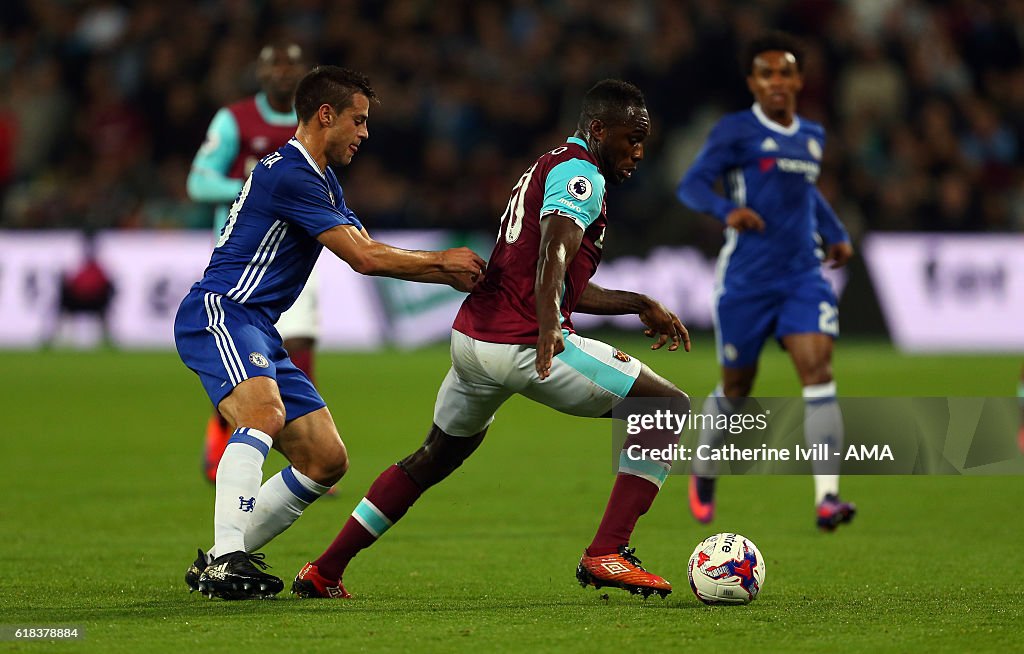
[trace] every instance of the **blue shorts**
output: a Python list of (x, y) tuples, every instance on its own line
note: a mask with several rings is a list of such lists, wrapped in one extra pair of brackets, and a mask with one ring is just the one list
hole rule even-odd
[(198, 375), (215, 408), (241, 382), (251, 377), (265, 376), (276, 380), (285, 408), (286, 422), (327, 406), (310, 380), (288, 357), (276, 328), (259, 312), (214, 293), (193, 289), (182, 302), (175, 317), (174, 332), (177, 351), (183, 362)]
[(829, 282), (819, 273), (815, 273), (768, 288), (749, 289), (726, 286), (727, 290), (718, 297), (714, 307), (716, 341), (719, 363), (726, 368), (742, 368), (756, 365), (765, 340), (772, 335), (779, 341), (787, 335), (803, 333), (822, 333), (835, 337), (839, 335), (837, 298)]

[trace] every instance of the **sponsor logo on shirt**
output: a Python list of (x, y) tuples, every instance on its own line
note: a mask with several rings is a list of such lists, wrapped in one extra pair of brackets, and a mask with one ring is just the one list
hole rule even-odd
[(809, 152), (813, 158), (817, 160), (821, 160), (822, 156), (822, 148), (820, 144), (817, 140), (813, 138), (809, 138), (807, 143), (807, 147)]
[(579, 212), (583, 212), (582, 208), (566, 198), (559, 198), (558, 203), (562, 204), (568, 208), (574, 211)]
[(759, 168), (762, 173), (766, 173), (776, 166), (781, 172), (804, 174), (809, 182), (815, 182), (820, 173), (820, 165), (815, 162), (796, 159), (780, 158), (761, 158), (759, 161)]

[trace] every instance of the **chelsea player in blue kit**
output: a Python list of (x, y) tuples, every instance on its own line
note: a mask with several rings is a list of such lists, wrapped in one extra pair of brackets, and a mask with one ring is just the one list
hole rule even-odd
[[(713, 215), (726, 224), (726, 241), (719, 255), (714, 298), (716, 341), (722, 381), (702, 407), (705, 414), (733, 413), (752, 390), (762, 346), (773, 335), (791, 356), (802, 386), (805, 403), (805, 438), (809, 444), (826, 443), (831, 452), (843, 444), (843, 426), (831, 364), (833, 341), (838, 335), (837, 297), (821, 272), (821, 256), (834, 267), (842, 266), (854, 255), (849, 238), (840, 221), (816, 187), (825, 140), (823, 126), (796, 115), (796, 97), (802, 86), (800, 46), (791, 36), (776, 31), (751, 42), (743, 55), (747, 84), (755, 100), (753, 108), (724, 116), (713, 128), (704, 147), (677, 187), (679, 200), (695, 210)], [(854, 505), (839, 500), (837, 469), (827, 464), (814, 467), (817, 526), (827, 531), (853, 519)], [(689, 488), (689, 504), (695, 519), (707, 523), (714, 517), (715, 463), (695, 460)], [(700, 434), (701, 445), (722, 446), (725, 432), (707, 427)], [(713, 191), (716, 180), (723, 179), (726, 197)]]
[[(340, 479), (348, 468), (348, 455), (330, 413), (315, 387), (288, 357), (274, 323), (299, 295), (324, 246), (360, 273), (451, 285), (468, 292), (485, 265), (483, 260), (465, 247), (436, 252), (402, 250), (373, 240), (346, 203), (332, 166), (348, 165), (366, 138), (369, 106), (377, 97), (364, 76), (338, 67), (322, 65), (305, 75), (296, 89), (295, 105), (299, 126), (289, 143), (262, 158), (241, 188), (202, 280), (194, 285), (177, 310), (174, 328), (176, 347), (184, 363), (198, 375), (212, 403), (234, 428), (217, 472), (213, 549), (199, 554), (184, 576), (189, 587), (213, 598), (240, 599), (270, 597), (284, 588), (281, 579), (265, 572), (264, 555), (253, 553), (295, 522), (304, 509)], [(291, 463), (261, 485), (263, 461), (273, 446)]]

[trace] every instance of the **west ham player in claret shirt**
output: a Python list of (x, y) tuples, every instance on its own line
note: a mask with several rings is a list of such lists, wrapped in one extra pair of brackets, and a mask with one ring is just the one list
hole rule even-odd
[[(793, 37), (773, 32), (750, 43), (742, 59), (755, 103), (750, 109), (726, 115), (713, 128), (703, 148), (677, 188), (680, 200), (691, 208), (718, 218), (726, 225), (726, 241), (719, 255), (714, 301), (716, 340), (722, 380), (706, 401), (701, 414), (719, 415), (737, 412), (752, 388), (763, 343), (773, 335), (791, 356), (802, 386), (805, 403), (805, 437), (808, 445), (824, 444), (831, 452), (842, 446), (843, 426), (831, 364), (833, 341), (838, 335), (837, 297), (820, 270), (823, 258), (839, 268), (854, 255), (847, 232), (816, 186), (826, 138), (822, 126), (796, 114), (796, 97), (802, 86), (800, 47)], [(831, 530), (853, 518), (855, 506), (839, 499), (837, 463), (819, 462), (814, 466), (816, 521), (821, 530)], [(695, 460), (689, 487), (689, 507), (698, 522), (711, 522), (714, 512), (715, 462)], [(718, 448), (724, 443), (725, 431), (708, 426), (700, 433), (700, 444)], [(714, 182), (724, 180), (727, 197), (714, 192)]]
[[(685, 418), (690, 408), (687, 395), (634, 358), (606, 344), (576, 335), (571, 318), (573, 311), (611, 315), (637, 314), (651, 336), (659, 337), (652, 350), (672, 340), (668, 350), (689, 349), (689, 336), (677, 317), (656, 300), (632, 292), (605, 290), (589, 281), (599, 265), (606, 225), (605, 186), (620, 184), (634, 175), (651, 127), (642, 93), (633, 84), (605, 79), (585, 94), (575, 136), (539, 158), (518, 180), (500, 222), (499, 235), (484, 276), (465, 301), (452, 327), (452, 366), (438, 391), (432, 427), (422, 447), (379, 475), (333, 543), (319, 558), (303, 567), (291, 588), (300, 597), (349, 597), (341, 578), (349, 561), (397, 522), (425, 490), (447, 477), (480, 445), (500, 405), (516, 392), (567, 414), (604, 418), (627, 397), (664, 398)], [(646, 596), (671, 592), (670, 582), (641, 568), (628, 543), (637, 519), (649, 509), (671, 466), (659, 461), (635, 462), (621, 456), (618, 473), (602, 521), (577, 567), (577, 580), (585, 585), (616, 587)]]

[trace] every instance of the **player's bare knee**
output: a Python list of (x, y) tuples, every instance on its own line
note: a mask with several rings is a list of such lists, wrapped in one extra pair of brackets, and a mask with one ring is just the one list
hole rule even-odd
[(254, 411), (254, 421), (259, 424), (251, 425), (274, 438), (284, 427), (286, 415), (283, 405), (276, 403), (263, 404), (257, 411)]
[(459, 457), (452, 452), (426, 444), (401, 461), (400, 465), (421, 488), (426, 489), (443, 480), (463, 463), (464, 457)]
[(338, 482), (348, 471), (350, 461), (344, 444), (339, 441), (336, 446), (317, 450), (307, 459), (299, 463), (293, 461), (293, 465), (311, 479), (325, 486), (331, 486)]
[(340, 480), (347, 472), (349, 468), (349, 460), (346, 448), (342, 447), (332, 458), (320, 463), (322, 482), (325, 485), (332, 485)]
[(229, 423), (239, 427), (247, 427), (259, 430), (272, 438), (276, 437), (285, 426), (285, 411), (283, 405), (272, 403), (262, 403), (254, 405), (242, 407), (221, 406), (221, 412)]
[(724, 381), (722, 385), (723, 393), (727, 398), (741, 398), (748, 397), (751, 392), (753, 384), (752, 380), (733, 380), (729, 381)]
[(829, 383), (834, 380), (831, 365), (829, 362), (825, 361), (807, 367), (799, 371), (802, 386), (809, 386)]
[(434, 424), (422, 446), (399, 464), (421, 488), (425, 489), (441, 481), (457, 469), (479, 445), (486, 433), (486, 429), (478, 434), (466, 437), (449, 435)]

